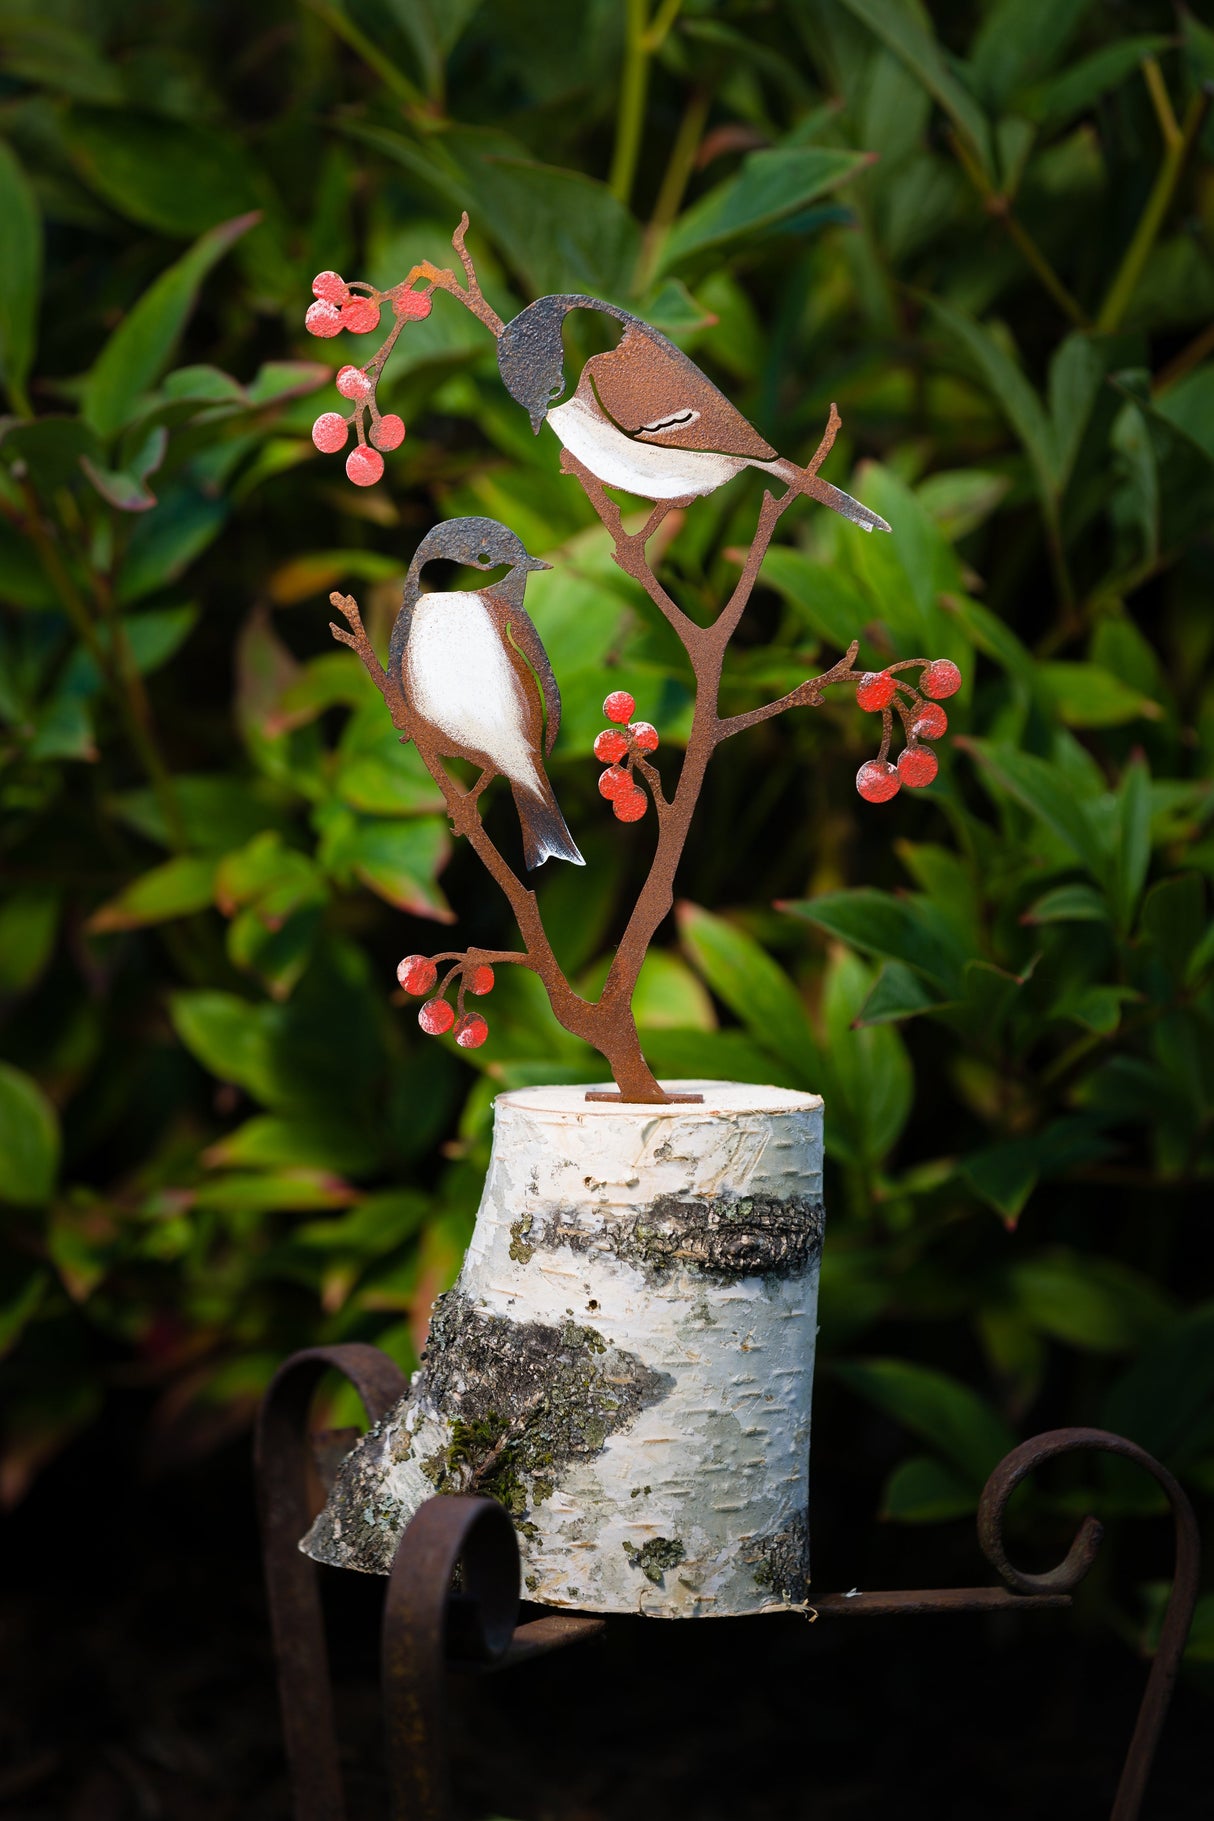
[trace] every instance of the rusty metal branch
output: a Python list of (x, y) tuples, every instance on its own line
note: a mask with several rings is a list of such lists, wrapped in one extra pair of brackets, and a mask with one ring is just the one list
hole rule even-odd
[(1085, 1517), (1064, 1560), (1052, 1570), (1032, 1575), (1016, 1567), (1008, 1556), (1002, 1533), (1007, 1505), (1013, 1490), (1042, 1463), (1060, 1456), (1089, 1450), (1127, 1458), (1150, 1474), (1162, 1488), (1172, 1511), (1176, 1542), (1175, 1574), (1160, 1636), (1109, 1821), (1137, 1821), (1148, 1777), (1180, 1665), (1197, 1598), (1200, 1557), (1199, 1533), (1193, 1508), (1176, 1479), (1150, 1454), (1124, 1437), (1098, 1429), (1064, 1428), (1041, 1435), (1013, 1450), (990, 1477), (979, 1504), (978, 1539), (986, 1557), (1009, 1586), (1025, 1595), (1071, 1593), (1091, 1567), (1102, 1537), (1102, 1526), (1095, 1517)]
[(837, 682), (859, 682), (862, 675), (854, 667), (859, 648), (859, 641), (853, 641), (845, 655), (828, 671), (799, 685), (783, 697), (760, 708), (719, 720), (717, 727), (717, 742), (796, 707), (822, 705), (825, 689)]
[(298, 1352), (279, 1369), (264, 1397), (257, 1420), (254, 1451), (266, 1584), (295, 1821), (342, 1821), (344, 1811), (316, 1565), (300, 1552), (299, 1544), (314, 1515), (308, 1495), (307, 1417), (314, 1393), (326, 1370), (341, 1372), (357, 1390), (372, 1421), (381, 1417), (402, 1397), (408, 1383), (394, 1362), (374, 1346), (353, 1343)]

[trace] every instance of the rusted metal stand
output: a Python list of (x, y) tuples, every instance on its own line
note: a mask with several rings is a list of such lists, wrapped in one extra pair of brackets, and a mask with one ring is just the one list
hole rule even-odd
[[(447, 1672), (499, 1670), (602, 1633), (606, 1620), (560, 1613), (519, 1624), (519, 1552), (510, 1517), (491, 1499), (445, 1496), (423, 1504), (403, 1535), (388, 1580), (382, 1631), (382, 1670), (393, 1821), (448, 1821), (450, 1810), (446, 1729)], [(318, 1382), (328, 1369), (342, 1373), (356, 1388), (374, 1422), (404, 1393), (405, 1381), (393, 1362), (375, 1347), (353, 1344), (302, 1351), (283, 1364), (268, 1390), (257, 1422), (256, 1459), (266, 1577), (295, 1821), (343, 1821), (344, 1807), (317, 1569), (297, 1546), (310, 1521), (308, 1410)], [(1128, 1439), (1097, 1429), (1063, 1428), (1030, 1439), (1007, 1455), (987, 1481), (978, 1512), (978, 1543), (1005, 1586), (824, 1595), (811, 1604), (819, 1619), (882, 1617), (1067, 1607), (1098, 1552), (1103, 1525), (1086, 1516), (1063, 1563), (1043, 1574), (1026, 1574), (1009, 1561), (1003, 1541), (1003, 1517), (1013, 1489), (1040, 1465), (1061, 1455), (1090, 1450), (1122, 1456), (1151, 1473), (1169, 1499), (1176, 1531), (1176, 1575), (1109, 1821), (1136, 1821), (1191, 1622), (1198, 1587), (1199, 1543), (1195, 1514), (1180, 1485), (1160, 1463)], [(457, 1564), (460, 1591), (450, 1591)]]

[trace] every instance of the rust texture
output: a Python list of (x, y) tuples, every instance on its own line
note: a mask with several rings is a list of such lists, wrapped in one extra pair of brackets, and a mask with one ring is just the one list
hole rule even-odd
[[(519, 1551), (508, 1513), (492, 1499), (441, 1495), (421, 1506), (400, 1541), (390, 1574), (383, 1618), (383, 1688), (394, 1821), (450, 1821), (445, 1722), (447, 1670), (500, 1670), (601, 1634), (607, 1621), (569, 1613), (519, 1623)], [(316, 1569), (297, 1546), (310, 1517), (308, 1407), (326, 1369), (342, 1371), (359, 1390), (373, 1420), (399, 1397), (403, 1384), (396, 1366), (373, 1346), (348, 1345), (308, 1350), (287, 1361), (267, 1391), (257, 1425), (256, 1462), (267, 1581), (295, 1821), (341, 1821), (345, 1814)], [(1103, 1528), (1095, 1518), (1085, 1518), (1062, 1564), (1034, 1575), (1013, 1565), (1002, 1533), (1008, 1500), (1022, 1480), (1053, 1458), (1087, 1452), (1111, 1453), (1134, 1462), (1155, 1479), (1169, 1500), (1176, 1534), (1175, 1572), (1160, 1636), (1109, 1821), (1137, 1821), (1194, 1611), (1200, 1566), (1197, 1522), (1184, 1490), (1160, 1463), (1128, 1439), (1096, 1429), (1067, 1428), (1037, 1436), (1014, 1449), (993, 1472), (982, 1495), (978, 1519), (979, 1545), (1006, 1585), (947, 1589), (871, 1591), (821, 1595), (803, 1608), (811, 1618), (833, 1620), (1067, 1608), (1098, 1553)], [(756, 1571), (774, 1581), (798, 1580), (802, 1560), (799, 1528), (766, 1540), (757, 1552)], [(664, 1572), (658, 1561), (637, 1568)]]
[[(489, 1034), (483, 1017), (465, 1012), (463, 995), (479, 967), (519, 964), (538, 974), (560, 1025), (602, 1053), (625, 1102), (662, 1103), (669, 1099), (641, 1054), (632, 997), (649, 944), (674, 903), (674, 883), (710, 760), (722, 742), (790, 709), (820, 706), (832, 684), (852, 684), (861, 706), (882, 713), (883, 736), (878, 756), (861, 768), (856, 787), (872, 802), (930, 782), (937, 764), (930, 744), (948, 725), (934, 698), (955, 691), (961, 676), (946, 660), (908, 659), (877, 674), (856, 671), (857, 641), (833, 667), (757, 710), (725, 717), (718, 706), (725, 653), (746, 609), (782, 514), (804, 496), (834, 509), (866, 531), (890, 529), (883, 519), (819, 477), (842, 422), (833, 404), (819, 447), (804, 467), (780, 457), (690, 359), (655, 329), (617, 306), (579, 294), (541, 298), (505, 324), (485, 301), (465, 242), (466, 214), (454, 238), (464, 277), (422, 263), (394, 291), (374, 294), (372, 303), (390, 303), (396, 319), (388, 341), (363, 371), (353, 417), (369, 408), (379, 426), (373, 388), (404, 320), (426, 313), (431, 289), (448, 292), (497, 337), (500, 376), (538, 433), (547, 422), (561, 440), (561, 470), (577, 481), (611, 538), (617, 565), (638, 583), (677, 635), (694, 676), (695, 705), (690, 736), (672, 794), (649, 756), (658, 743), (654, 728), (631, 721), (632, 699), (620, 691), (604, 705), (609, 719), (630, 724), (600, 736), (595, 753), (615, 755), (599, 786), (621, 820), (638, 820), (652, 804), (657, 827), (653, 858), (597, 1001), (582, 996), (565, 977), (546, 933), (537, 898), (483, 829), (479, 799), (502, 768), (470, 734), (454, 739), (421, 710), (407, 653), (424, 560), (441, 554), (488, 570), (481, 552), (513, 565), (504, 582), (487, 586), (481, 598), (508, 653), (527, 707), (522, 735), (541, 782), (530, 794), (511, 776), (529, 867), (550, 856), (581, 862), (542, 770), (559, 722), (559, 694), (544, 648), (522, 606), (522, 586), (537, 563), (507, 528), (485, 520), (458, 520), (429, 532), (413, 561), (386, 668), (379, 662), (352, 597), (334, 592), (330, 601), (346, 621), (332, 635), (356, 652), (381, 692), (402, 741), (413, 740), (443, 796), (454, 832), (467, 838), (509, 903), (524, 942), (520, 951), (439, 957), (454, 964), (419, 1018), (432, 1035), (455, 1026), (456, 1042), (475, 1047)], [(659, 579), (646, 547), (669, 513), (718, 488), (749, 466), (783, 484), (782, 493), (766, 492), (739, 578), (713, 624), (703, 627), (684, 612)], [(573, 394), (566, 400), (562, 324), (579, 309), (597, 312), (623, 325), (618, 347), (587, 360)], [(409, 957), (399, 975), (407, 990), (428, 994), (438, 979), (430, 958)], [(644, 527), (630, 532), (608, 488), (652, 500)], [(450, 755), (473, 759), (482, 775), (466, 790), (442, 763)], [(888, 757), (895, 714), (907, 741), (896, 767)], [(331, 306), (317, 333), (336, 333), (341, 313)], [(458, 1023), (443, 997), (459, 976)], [(348, 297), (351, 288), (333, 274), (320, 275), (317, 296), (331, 280)], [(896, 673), (922, 671), (917, 689)]]

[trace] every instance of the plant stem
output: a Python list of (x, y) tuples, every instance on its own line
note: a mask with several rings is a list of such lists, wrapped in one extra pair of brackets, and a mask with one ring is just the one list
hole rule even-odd
[(397, 95), (406, 105), (406, 111), (413, 117), (429, 114), (431, 110), (424, 95), (349, 17), (336, 6), (327, 4), (325, 0), (305, 0), (305, 4), (380, 78), (386, 88)]
[(955, 156), (983, 201), (988, 214), (1002, 222), (1007, 233), (1051, 297), (1067, 317), (1079, 328), (1088, 329), (1091, 323), (1081, 305), (1061, 279), (1046, 256), (1028, 231), (1013, 213), (1010, 197), (994, 188), (978, 160), (956, 132), (950, 131), (949, 140)]
[(26, 529), (69, 620), (114, 701), (129, 742), (148, 777), (164, 820), (170, 847), (180, 852), (188, 845), (172, 778), (146, 717), (146, 701), (141, 684), (134, 690), (117, 662), (117, 643), (111, 626), (111, 650), (107, 651), (99, 638), (85, 602), (44, 522), (39, 501), (27, 481), (21, 484), (27, 508)]
[(629, 203), (639, 155), (648, 83), (649, 57), (646, 41), (648, 23), (647, 0), (626, 0), (624, 61), (618, 105), (615, 143), (608, 183), (612, 192), (625, 206)]
[(649, 223), (646, 229), (638, 276), (638, 291), (647, 289), (665, 234), (677, 216), (694, 167), (711, 104), (712, 92), (707, 87), (694, 90), (689, 98), (674, 141)]
[(1096, 320), (1096, 329), (1102, 333), (1111, 333), (1120, 327), (1172, 203), (1182, 171), (1203, 124), (1210, 101), (1210, 91), (1203, 86), (1191, 98), (1179, 136), (1167, 144), (1163, 160), (1138, 224)]
[(663, 0), (651, 21), (648, 16), (648, 0), (625, 0), (625, 52), (617, 114), (616, 137), (608, 183), (613, 194), (626, 206), (630, 201), (639, 155), (644, 122), (650, 62), (673, 26), (681, 8), (682, 0)]

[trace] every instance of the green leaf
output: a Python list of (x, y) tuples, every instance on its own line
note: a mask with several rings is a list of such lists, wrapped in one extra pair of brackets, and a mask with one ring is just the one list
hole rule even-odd
[(1101, 1413), (1101, 1425), (1127, 1436), (1177, 1471), (1203, 1457), (1214, 1444), (1214, 1304), (1208, 1303), (1179, 1320), (1170, 1321), (1106, 1396)]
[(1151, 843), (1151, 808), (1150, 775), (1145, 762), (1139, 759), (1131, 762), (1124, 771), (1117, 797), (1117, 840), (1113, 895), (1119, 927), (1125, 932), (1130, 930), (1150, 865)]
[(970, 49), (970, 66), (976, 83), (996, 106), (1000, 106), (1024, 84), (1042, 80), (1055, 66), (1094, 0), (997, 0), (982, 21)]
[(1107, 881), (1108, 868), (1102, 846), (1084, 804), (1076, 798), (1059, 768), (1036, 756), (1006, 745), (971, 739), (966, 744), (1003, 789), (1043, 822), (1101, 884)]
[(1065, 1117), (1057, 1120), (1041, 1132), (971, 1152), (960, 1160), (959, 1168), (980, 1196), (1002, 1216), (1006, 1224), (1014, 1227), (1041, 1174), (1058, 1175), (1079, 1164), (1095, 1161), (1109, 1154), (1113, 1146), (1087, 1117)]
[(59, 1164), (60, 1148), (59, 1120), (53, 1106), (36, 1082), (23, 1072), (0, 1061), (0, 1201), (30, 1206), (46, 1202), (53, 1193)]
[(832, 1109), (826, 1135), (827, 1152), (874, 1169), (882, 1166), (901, 1134), (913, 1104), (913, 1075), (902, 1037), (889, 1024), (857, 1028), (857, 1020), (872, 988), (872, 974), (853, 954), (834, 955), (827, 970), (822, 1002), (822, 1018), (825, 1034), (817, 1086)]
[(1158, 394), (1154, 400), (1154, 410), (1214, 461), (1214, 363), (1206, 363)]
[(379, 1155), (377, 1144), (365, 1134), (352, 1129), (348, 1121), (336, 1118), (326, 1120), (318, 1114), (307, 1119), (272, 1115), (256, 1115), (212, 1145), (204, 1155), (204, 1163), (213, 1168), (272, 1169), (295, 1166), (331, 1171), (344, 1175), (358, 1175), (375, 1168)]
[(94, 935), (154, 925), (202, 910), (212, 904), (215, 864), (212, 858), (183, 855), (171, 859), (131, 882), (123, 891), (103, 905), (89, 917), (87, 927)]
[(1085, 1350), (1112, 1353), (1136, 1351), (1175, 1316), (1170, 1298), (1147, 1278), (1114, 1260), (1058, 1248), (1012, 1265), (1007, 1278), (1024, 1320), (1043, 1333)]
[[(1198, 874), (1189, 873), (1162, 880), (1150, 889), (1143, 904), (1140, 927), (1141, 933), (1150, 940), (1158, 956), (1175, 978), (1184, 979), (1192, 955), (1211, 926), (1206, 911), (1206, 891), (1204, 882)], [(0, 954), (5, 945), (0, 939)]]
[(778, 1086), (806, 1089), (809, 1080), (800, 1070), (793, 1069), (742, 1031), (650, 1026), (645, 1029), (643, 1046), (646, 1059), (661, 1080), (698, 1079), (757, 1082)]
[(59, 915), (59, 895), (51, 888), (33, 886), (21, 889), (0, 903), (0, 995), (14, 994), (26, 990), (37, 981), (53, 951)]
[(837, 186), (872, 161), (868, 153), (824, 148), (775, 149), (753, 152), (743, 162), (737, 175), (718, 185), (682, 214), (666, 236), (659, 257), (659, 271), (670, 272), (712, 249), (718, 249), (740, 236), (753, 237)]
[(395, 908), (444, 923), (454, 922), (454, 915), (435, 881), (450, 854), (450, 837), (442, 819), (426, 816), (403, 822), (362, 819), (344, 811), (328, 824), (319, 851), (320, 863), (344, 885), (356, 878)]
[(10, 1352), (40, 1308), (52, 1280), (45, 1269), (37, 1266), (24, 1270), (13, 1289), (11, 1280), (0, 1291), (0, 1359)]
[(1021, 922), (1027, 924), (1078, 922), (1109, 922), (1109, 911), (1105, 899), (1091, 887), (1080, 883), (1071, 883), (1054, 888), (1035, 901), (1021, 917)]
[(84, 419), (99, 435), (110, 437), (133, 418), (140, 400), (166, 366), (193, 308), (203, 279), (230, 248), (259, 218), (246, 213), (204, 233), (181, 259), (162, 274), (129, 311), (105, 345), (86, 380), (81, 400)]
[(1056, 129), (1078, 114), (1087, 110), (1108, 90), (1119, 86), (1126, 78), (1137, 75), (1145, 57), (1157, 55), (1170, 47), (1170, 39), (1158, 35), (1121, 37), (1080, 60), (1054, 78), (1034, 86), (1017, 98), (1018, 109), (1030, 119), (1044, 127)]
[(1054, 444), (1054, 478), (1060, 492), (1067, 484), (1104, 375), (1104, 363), (1091, 338), (1083, 332), (1076, 331), (1064, 339), (1051, 360), (1048, 378), (1048, 394)]
[(930, 15), (914, 0), (842, 0), (848, 11), (869, 27), (933, 97), (977, 153), (983, 164), (990, 169), (989, 127), (980, 105), (954, 72), (946, 53), (932, 33)]
[(885, 965), (858, 1015), (857, 1022), (861, 1026), (901, 1020), (934, 1008), (941, 1002), (925, 985), (922, 976), (900, 962), (892, 961)]
[(172, 237), (190, 238), (255, 208), (260, 200), (251, 164), (236, 142), (214, 124), (196, 125), (184, 120), (123, 109), (76, 107), (67, 114), (63, 130), (65, 146), (76, 170), (85, 183), (129, 220)]
[(640, 234), (635, 219), (604, 184), (575, 171), (532, 161), (521, 144), (498, 130), (460, 126), (430, 137), (421, 145), (392, 130), (350, 123), (346, 130), (406, 167), (434, 198), (447, 208), (467, 209), (478, 233), (488, 236), (534, 294), (583, 290), (596, 295), (628, 297), (640, 248)]
[(178, 579), (215, 538), (228, 519), (231, 502), (223, 497), (181, 488), (165, 495), (154, 510), (141, 515), (132, 530), (118, 577), (116, 593), (119, 604), (130, 605)]
[(787, 546), (770, 546), (763, 565), (762, 580), (776, 589), (790, 601), (814, 633), (836, 647), (846, 650), (853, 638), (857, 637), (871, 618), (871, 609), (864, 595), (836, 566), (814, 561), (801, 551)]
[(118, 70), (105, 60), (89, 37), (31, 8), (25, 17), (8, 7), (0, 18), (0, 46), (7, 75), (47, 87), (54, 92), (87, 101), (116, 105), (123, 103), (123, 85)]
[[(276, 818), (274, 809), (252, 782), (236, 775), (178, 773), (172, 781), (188, 844), (195, 849), (220, 854), (245, 843)], [(124, 792), (108, 800), (108, 806), (125, 824), (147, 839), (163, 847), (171, 844), (158, 797), (150, 788)]]
[(23, 169), (8, 146), (0, 140), (0, 369), (15, 406), (20, 409), (34, 351), (42, 272), (42, 224), (36, 198)]
[(988, 394), (1021, 440), (1035, 473), (1043, 499), (1053, 501), (1059, 489), (1059, 460), (1054, 430), (1037, 393), (1018, 364), (989, 330), (957, 306), (929, 296), (925, 301), (950, 337), (967, 355), (984, 380)]
[(992, 1469), (1015, 1444), (1016, 1437), (998, 1415), (975, 1391), (944, 1373), (922, 1365), (894, 1359), (873, 1359), (835, 1364), (834, 1372), (848, 1387), (937, 1449), (970, 1487), (980, 1490)]
[(794, 983), (754, 940), (735, 925), (686, 902), (677, 908), (680, 937), (690, 958), (711, 989), (740, 1020), (761, 1048), (775, 1054), (792, 1070), (798, 1083), (815, 1092), (821, 1071), (818, 1047)]
[(1110, 672), (1093, 663), (1053, 661), (1039, 665), (1039, 677), (1053, 699), (1062, 722), (1071, 727), (1102, 727), (1122, 725), (1138, 718), (1158, 719), (1160, 714), (1158, 705)]
[(974, 1484), (932, 1456), (915, 1456), (901, 1462), (889, 1477), (884, 1490), (880, 1515), (883, 1520), (901, 1523), (940, 1523), (971, 1515), (976, 1508), (977, 1494)]
[(926, 901), (900, 898), (867, 887), (851, 891), (824, 893), (809, 901), (784, 901), (779, 908), (818, 927), (865, 952), (903, 963), (948, 993), (959, 990), (966, 955), (953, 934)]
[(254, 1005), (229, 993), (207, 990), (176, 993), (170, 1000), (170, 1015), (180, 1041), (218, 1080), (238, 1084), (266, 1104), (274, 1104), (278, 1098), (278, 1084), (273, 1063), (272, 1036), (276, 1026), (275, 1008)]

